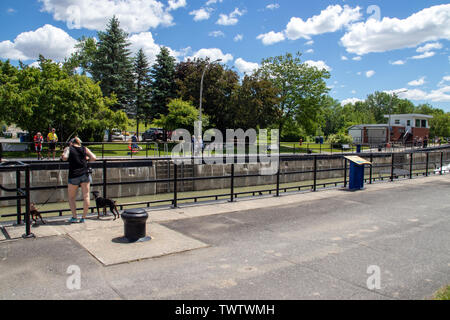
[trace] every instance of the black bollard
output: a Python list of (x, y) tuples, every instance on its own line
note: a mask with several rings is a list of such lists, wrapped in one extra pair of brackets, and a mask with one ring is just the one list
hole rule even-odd
[(149, 216), (147, 212), (143, 209), (130, 209), (124, 211), (121, 216), (124, 222), (124, 226), (125, 238), (130, 242), (143, 242), (151, 240), (151, 237), (147, 237), (146, 232), (146, 222)]

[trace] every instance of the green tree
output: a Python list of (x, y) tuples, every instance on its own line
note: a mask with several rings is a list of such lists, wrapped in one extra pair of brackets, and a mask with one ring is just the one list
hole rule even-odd
[[(114, 95), (110, 98), (104, 98), (99, 86), (86, 76), (78, 75), (69, 75), (57, 64), (40, 56), (39, 61), (40, 68), (11, 69), (9, 62), (1, 65), (1, 73), (0, 77), (2, 84), (0, 91), (0, 112), (8, 123), (13, 123), (33, 134), (40, 130), (45, 136), (50, 127), (56, 128), (61, 142), (74, 133), (81, 133), (88, 128), (95, 129), (95, 137), (102, 136), (104, 129), (120, 126), (125, 128), (127, 121), (126, 115), (122, 112), (113, 112), (108, 108), (116, 102)], [(80, 137), (85, 140), (93, 140), (93, 135)]]
[(433, 115), (433, 119), (430, 120), (430, 136), (433, 137), (450, 137), (450, 113), (438, 112), (437, 112)]
[(135, 82), (135, 97), (134, 101), (135, 105), (136, 131), (137, 136), (139, 136), (139, 126), (140, 120), (148, 119), (148, 115), (150, 110), (151, 90), (151, 86), (150, 69), (148, 61), (142, 49), (140, 49), (137, 54), (135, 60), (134, 66)]
[(318, 118), (325, 95), (329, 90), (326, 85), (325, 80), (330, 77), (329, 72), (324, 69), (320, 70), (316, 67), (312, 67), (302, 62), (300, 58), (301, 54), (297, 53), (295, 57), (288, 52), (287, 55), (268, 58), (262, 61), (262, 65), (258, 72), (264, 78), (272, 82), (275, 87), (279, 89), (279, 93), (280, 101), (277, 106), (277, 117), (276, 121), (279, 126), (281, 136), (284, 123), (290, 118), (295, 119), (296, 122), (309, 133), (313, 132), (316, 128)]
[(112, 107), (115, 110), (121, 110), (130, 111), (134, 88), (133, 65), (128, 47), (129, 43), (127, 39), (128, 34), (120, 28), (119, 20), (114, 16), (108, 23), (107, 28), (105, 32), (98, 32), (98, 38), (97, 49), (95, 53), (95, 58), (90, 68), (94, 81), (100, 82), (100, 86), (104, 96), (110, 96), (114, 93), (116, 95), (118, 103)]
[(237, 73), (218, 63), (210, 63), (209, 60), (201, 59), (195, 59), (178, 63), (176, 70), (176, 81), (178, 89), (178, 96), (187, 101), (191, 101), (194, 106), (199, 107), (201, 77), (205, 67), (208, 68), (204, 78), (202, 106), (202, 113), (208, 115), (210, 124), (224, 133), (226, 129), (233, 128), (236, 116), (234, 114), (233, 97), (236, 93), (239, 86), (239, 77)]
[(96, 40), (92, 37), (87, 37), (83, 36), (83, 37), (79, 39), (77, 44), (75, 46), (76, 51), (65, 61), (63, 65), (66, 72), (70, 74), (74, 74), (77, 68), (81, 68), (81, 74), (84, 75), (88, 73), (92, 74), (92, 67), (96, 57), (97, 53), (97, 47)]
[[(155, 125), (171, 131), (178, 129), (185, 129), (192, 133), (194, 132), (194, 124), (198, 119), (199, 112), (197, 108), (193, 106), (191, 102), (180, 99), (174, 99), (169, 102), (168, 106), (168, 111), (167, 115), (160, 114), (159, 118), (155, 119), (154, 122)], [(202, 123), (206, 126), (208, 121), (206, 117)]]
[(153, 79), (151, 86), (152, 94), (150, 116), (155, 117), (159, 114), (168, 114), (167, 106), (170, 100), (176, 98), (175, 71), (175, 58), (171, 56), (169, 50), (165, 47), (161, 47), (160, 51), (156, 58), (156, 61), (152, 67), (150, 72)]
[(245, 75), (240, 86), (237, 89), (232, 101), (233, 128), (241, 128), (246, 130), (252, 128), (266, 128), (271, 125), (276, 114), (276, 106), (279, 102), (279, 98), (278, 95), (279, 91), (269, 80), (253, 75)]

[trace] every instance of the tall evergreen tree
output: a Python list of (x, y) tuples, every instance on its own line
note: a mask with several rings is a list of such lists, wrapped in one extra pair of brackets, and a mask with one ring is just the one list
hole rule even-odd
[(135, 100), (134, 98), (135, 105), (136, 127), (136, 133), (139, 137), (139, 126), (140, 120), (148, 120), (148, 116), (150, 108), (151, 90), (151, 86), (150, 69), (148, 61), (142, 49), (140, 49), (137, 54), (135, 58), (134, 68), (135, 80)]
[(171, 56), (169, 50), (165, 47), (161, 47), (160, 53), (157, 56), (155, 64), (152, 66), (151, 73), (153, 80), (151, 87), (152, 87), (152, 101), (151, 114), (152, 118), (158, 117), (158, 114), (167, 115), (168, 111), (167, 106), (170, 100), (176, 98), (175, 71), (175, 58)]
[(133, 80), (133, 64), (128, 47), (129, 43), (127, 40), (128, 34), (120, 28), (119, 20), (114, 16), (108, 23), (107, 28), (105, 32), (98, 32), (98, 36), (99, 40), (97, 44), (97, 49), (94, 60), (91, 67), (92, 71), (92, 76), (95, 81), (100, 81), (100, 86), (104, 95), (110, 97), (114, 92), (119, 103), (113, 107), (114, 111), (120, 109), (129, 111), (131, 103), (134, 85)]

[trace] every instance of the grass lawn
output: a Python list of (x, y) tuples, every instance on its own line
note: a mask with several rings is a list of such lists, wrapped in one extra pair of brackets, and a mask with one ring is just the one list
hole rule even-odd
[(450, 285), (439, 290), (434, 294), (433, 299), (434, 300), (450, 300)]

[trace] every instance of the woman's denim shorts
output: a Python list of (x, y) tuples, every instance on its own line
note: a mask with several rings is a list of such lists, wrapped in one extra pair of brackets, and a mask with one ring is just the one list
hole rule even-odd
[(90, 175), (85, 174), (85, 175), (78, 177), (70, 179), (69, 177), (68, 182), (68, 183), (72, 185), (79, 186), (81, 186), (82, 183), (92, 183), (92, 179)]

